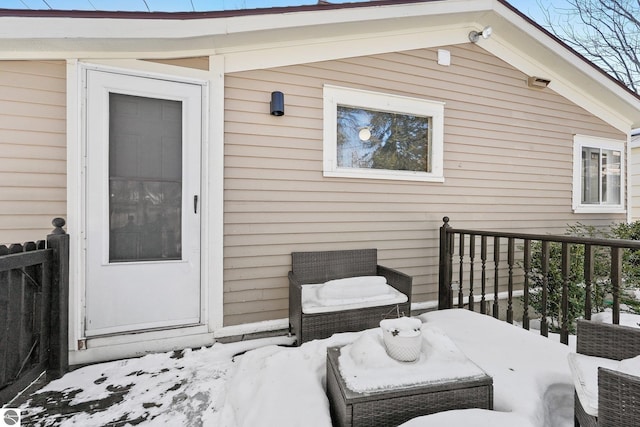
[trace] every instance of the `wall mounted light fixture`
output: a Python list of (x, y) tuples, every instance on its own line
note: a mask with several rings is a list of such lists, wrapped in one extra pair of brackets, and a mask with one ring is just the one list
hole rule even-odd
[(284, 97), (283, 93), (278, 91), (273, 91), (271, 95), (270, 114), (276, 116), (280, 116), (284, 115)]
[(492, 29), (489, 25), (480, 32), (474, 30), (469, 33), (469, 40), (473, 43), (477, 43), (481, 36), (484, 40), (490, 37), (492, 33)]

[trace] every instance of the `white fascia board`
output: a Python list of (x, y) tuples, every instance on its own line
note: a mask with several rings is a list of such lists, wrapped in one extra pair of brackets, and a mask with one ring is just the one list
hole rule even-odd
[(23, 58), (37, 58), (39, 54), (52, 59), (52, 52), (60, 52), (58, 58), (73, 57), (98, 57), (99, 53), (119, 52), (128, 57), (132, 52), (139, 56), (148, 50), (154, 58), (157, 52), (185, 52), (207, 55), (219, 54), (219, 49), (245, 49), (249, 46), (286, 41), (298, 43), (331, 36), (349, 38), (375, 31), (383, 34), (409, 28), (425, 27), (429, 20), (437, 24), (439, 17), (448, 17), (451, 21), (468, 13), (474, 14), (486, 12), (493, 7), (493, 0), (448, 0), (417, 3), (378, 6), (374, 4), (366, 7), (305, 11), (293, 11), (285, 13), (182, 20), (172, 19), (56, 18), (32, 17), (0, 17), (0, 58), (9, 60), (12, 56)]
[(427, 1), (420, 3), (389, 5), (336, 9), (305, 11), (294, 11), (276, 14), (271, 13), (214, 18), (192, 19), (144, 19), (33, 17), (0, 17), (0, 39), (60, 39), (64, 40), (83, 39), (111, 40), (116, 39), (167, 39), (169, 34), (172, 39), (194, 38), (257, 32), (296, 28), (303, 30), (310, 26), (332, 26), (352, 23), (378, 21), (392, 22), (396, 19), (425, 17), (433, 15), (453, 14), (491, 10), (494, 4), (493, 0), (448, 0), (446, 1)]

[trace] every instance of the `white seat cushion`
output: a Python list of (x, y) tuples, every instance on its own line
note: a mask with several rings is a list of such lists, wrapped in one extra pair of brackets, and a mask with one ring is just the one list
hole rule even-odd
[(619, 365), (617, 369), (619, 371), (627, 374), (636, 376), (640, 376), (640, 355), (633, 358), (625, 359), (619, 362)]
[(386, 283), (386, 279), (381, 276), (360, 276), (350, 278), (334, 280), (321, 284), (306, 284), (302, 286), (302, 313), (311, 314), (331, 312), (393, 304), (400, 304), (407, 301), (408, 297)]
[(574, 353), (568, 355), (569, 364), (573, 376), (576, 393), (585, 412), (589, 415), (598, 417), (598, 367), (602, 367), (617, 370), (621, 362), (615, 360)]

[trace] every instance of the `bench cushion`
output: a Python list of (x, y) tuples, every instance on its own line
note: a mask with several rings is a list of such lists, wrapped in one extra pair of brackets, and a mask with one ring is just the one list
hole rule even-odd
[(386, 283), (386, 279), (381, 276), (359, 276), (349, 278), (333, 280), (320, 284), (306, 284), (302, 286), (302, 313), (309, 314), (323, 313), (395, 304), (407, 303), (408, 297)]

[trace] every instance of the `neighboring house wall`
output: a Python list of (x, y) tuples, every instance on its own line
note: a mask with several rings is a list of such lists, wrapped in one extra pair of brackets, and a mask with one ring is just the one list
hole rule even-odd
[(0, 61), (0, 183), (0, 244), (23, 242), (27, 240), (42, 239), (52, 230), (51, 221), (56, 216), (64, 217), (66, 212), (66, 67), (65, 61)]
[(631, 139), (630, 149), (631, 155), (630, 155), (628, 176), (630, 181), (629, 186), (629, 191), (631, 191), (631, 221), (640, 221), (640, 134), (635, 134)]
[[(437, 49), (420, 50), (229, 74), (225, 77), (225, 230), (224, 277), (225, 325), (287, 317), (287, 272), (290, 268), (290, 252), (378, 247), (380, 263), (413, 275), (414, 302), (437, 300), (438, 262), (438, 232), (443, 216), (449, 216), (453, 227), (483, 229), (505, 229), (536, 233), (564, 233), (567, 225), (579, 222), (603, 226), (626, 218), (624, 214), (573, 214), (572, 209), (572, 155), (574, 133), (623, 140), (627, 136), (549, 89), (539, 90), (526, 87), (527, 76), (473, 44), (450, 47), (451, 67), (437, 65)], [(446, 102), (444, 128), (444, 183), (335, 178), (323, 178), (323, 83)], [(268, 115), (269, 93), (281, 90), (285, 95), (285, 115), (279, 118)]]

